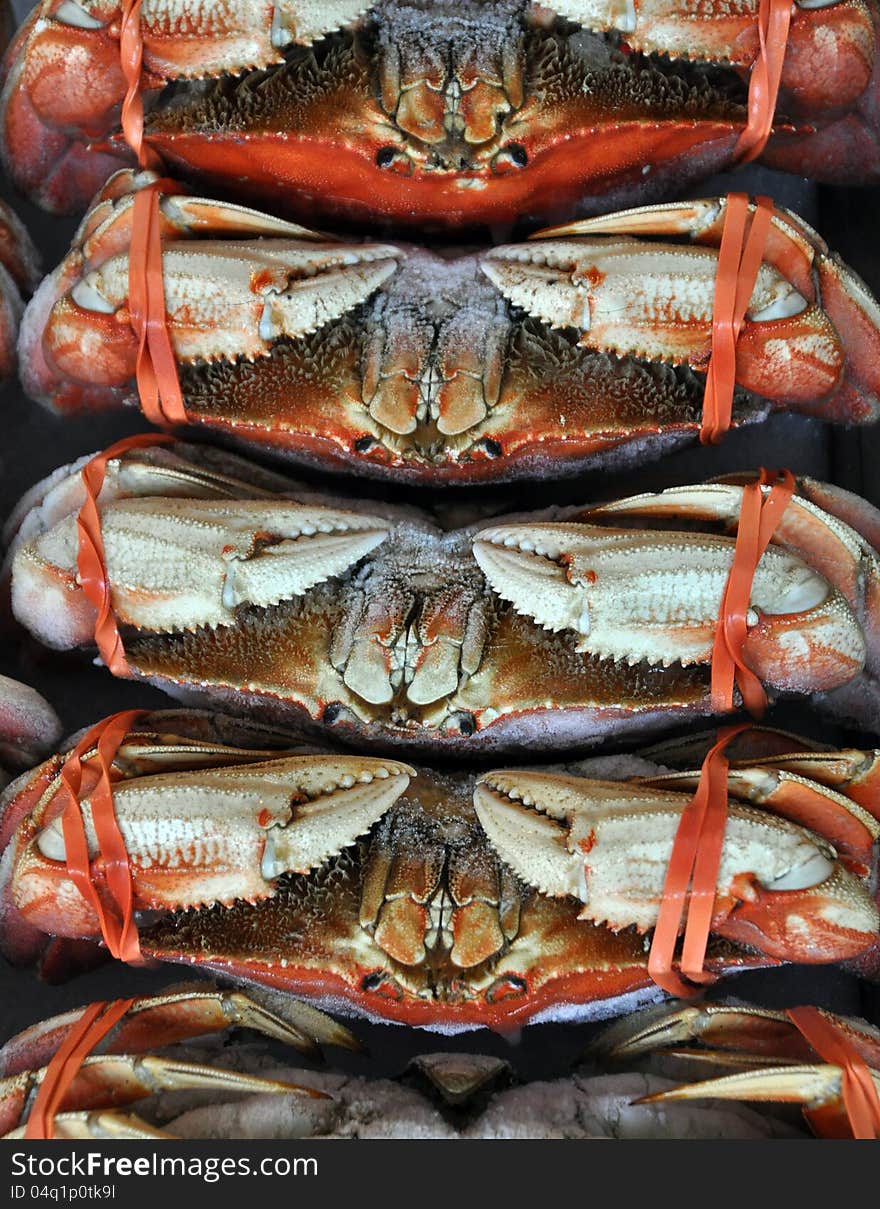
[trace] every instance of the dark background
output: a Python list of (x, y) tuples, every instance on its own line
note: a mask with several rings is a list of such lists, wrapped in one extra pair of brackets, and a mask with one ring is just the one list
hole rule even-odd
[[(795, 472), (829, 479), (880, 504), (880, 444), (876, 430), (841, 430), (796, 416), (779, 416), (751, 431), (732, 433), (721, 448), (689, 449), (624, 475), (583, 477), (563, 487), (546, 484), (546, 497), (583, 501), (700, 479), (738, 469), (785, 464)], [(5, 518), (25, 490), (63, 463), (148, 427), (138, 413), (62, 421), (26, 399), (16, 382), (0, 389), (0, 517)], [(564, 1072), (582, 1051), (592, 1029), (587, 1025), (542, 1025), (526, 1028), (518, 1038), (500, 1038), (483, 1031), (452, 1038), (354, 1021), (353, 1028), (370, 1049), (368, 1057), (331, 1052), (330, 1063), (363, 1073), (397, 1074), (414, 1054), (447, 1047), (497, 1053), (516, 1063), (524, 1077), (547, 1077)], [(0, 672), (35, 685), (54, 705), (69, 732), (117, 710), (169, 704), (159, 691), (115, 679), (83, 658), (48, 652), (7, 622), (0, 636)], [(817, 189), (797, 179), (751, 168), (735, 178), (734, 188), (772, 194), (816, 225), (830, 245), (880, 294), (880, 242), (877, 237), (880, 190)], [(33, 1021), (94, 999), (146, 993), (179, 980), (187, 973), (172, 967), (143, 971), (110, 965), (60, 986), (46, 986), (28, 971), (15, 971), (0, 960), (0, 1043)], [(720, 991), (782, 1006), (807, 1001), (880, 1021), (880, 993), (831, 967), (768, 971), (727, 981)], [(66, 251), (76, 223), (48, 217), (5, 189), (4, 194), (28, 225), (41, 252), (45, 271), (53, 267)], [(832, 741), (839, 736), (826, 723), (801, 717), (794, 724)], [(705, 196), (730, 189), (731, 181), (721, 178), (698, 191)], [(534, 487), (521, 489), (524, 505), (535, 507)], [(327, 229), (320, 213), (314, 214), (313, 226)], [(15, 0), (19, 15), (29, 7), (27, 0)], [(516, 487), (505, 492), (516, 507)], [(862, 737), (863, 745), (872, 746), (878, 739)]]

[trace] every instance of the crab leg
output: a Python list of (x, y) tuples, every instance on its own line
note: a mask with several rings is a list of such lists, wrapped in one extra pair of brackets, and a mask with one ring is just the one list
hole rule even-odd
[[(490, 842), (516, 873), (543, 893), (555, 896), (572, 895), (585, 904), (581, 916), (619, 929), (633, 925), (643, 932), (654, 927), (676, 828), (689, 797), (613, 782), (585, 782), (566, 776), (505, 770), (480, 776), (474, 794), (475, 809)], [(835, 863), (835, 851), (820, 837), (797, 826), (735, 802), (730, 804), (720, 868), (712, 930), (731, 939), (759, 938), (761, 951), (806, 962), (829, 959), (820, 953), (825, 945), (853, 956), (872, 945), (878, 926), (877, 910), (862, 882)], [(768, 826), (772, 826), (773, 845), (764, 844)]]
[[(359, 1044), (347, 1029), (310, 1005), (265, 992), (221, 991), (206, 984), (135, 1000), (128, 1012), (94, 1049), (93, 1054), (132, 1054), (165, 1047), (198, 1037), (235, 1028), (248, 1028), (290, 1046), (310, 1056), (319, 1055), (319, 1044), (336, 1045), (355, 1050)], [(11, 1038), (0, 1050), (0, 1076), (9, 1078), (30, 1069), (46, 1066), (80, 1016), (80, 1008), (40, 1022)]]
[[(164, 1091), (194, 1089), (218, 1092), (230, 1091), (246, 1093), (293, 1094), (323, 1099), (323, 1093), (292, 1083), (284, 1083), (221, 1069), (157, 1056), (99, 1055), (87, 1057), (59, 1106), (61, 1110), (88, 1111), (101, 1108), (106, 1104), (125, 1105)], [(23, 1122), (46, 1072), (46, 1067), (36, 1070), (28, 1070), (0, 1081), (0, 1135), (5, 1135)]]
[[(843, 1071), (839, 1066), (827, 1064), (773, 1067), (728, 1075), (674, 1088), (647, 1096), (641, 1103), (668, 1103), (707, 1098), (801, 1104), (809, 1124), (819, 1136), (842, 1139), (853, 1137), (842, 1098)], [(871, 1070), (871, 1079), (880, 1094), (880, 1071)]]
[(856, 749), (846, 749), (839, 751), (793, 753), (766, 761), (784, 772), (809, 779), (836, 791), (872, 814), (875, 818), (880, 817), (880, 750), (861, 751)]
[[(171, 449), (161, 445), (128, 451), (124, 456), (110, 461), (98, 500), (101, 506), (118, 500), (146, 496), (166, 496), (176, 499), (270, 499), (291, 487), (290, 481), (265, 471), (256, 477), (253, 466), (230, 455), (224, 455), (221, 466), (203, 459), (199, 465), (186, 456), (187, 446), (182, 444)], [(72, 464), (56, 471), (27, 492), (11, 515), (2, 537), (13, 553), (21, 546), (43, 534), (70, 515), (80, 510), (86, 498), (81, 472), (94, 455), (85, 455)]]
[[(733, 541), (686, 533), (636, 533), (575, 523), (541, 524), (525, 522), (485, 528), (474, 536), (474, 556), (498, 594), (549, 631), (574, 630), (579, 648), (606, 658), (667, 664), (678, 660), (684, 665), (709, 660), (722, 597), (733, 555)], [(754, 582), (745, 653), (750, 665), (765, 681), (774, 682), (784, 665), (780, 687), (801, 685), (814, 676), (827, 677), (828, 687), (858, 672), (865, 656), (859, 629), (842, 596), (811, 568), (771, 545), (760, 562)], [(805, 637), (802, 670), (787, 635), (796, 630)]]
[[(755, 1055), (796, 1062), (816, 1057), (815, 1052), (784, 1011), (738, 1004), (712, 1003), (688, 1005), (673, 1002), (648, 1009), (615, 1022), (600, 1034), (593, 1047), (597, 1055), (623, 1061), (628, 1061), (659, 1050), (698, 1042), (714, 1056), (715, 1048), (742, 1054), (745, 1062)], [(875, 1067), (880, 1061), (880, 1032), (864, 1021), (827, 1014), (864, 1060)], [(701, 1049), (693, 1051), (695, 1057), (707, 1051)]]

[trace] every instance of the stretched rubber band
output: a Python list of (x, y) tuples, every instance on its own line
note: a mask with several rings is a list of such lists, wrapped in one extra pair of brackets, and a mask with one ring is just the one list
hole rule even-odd
[(129, 1010), (135, 1001), (133, 998), (113, 1001), (100, 1001), (86, 1008), (48, 1065), (27, 1120), (24, 1135), (28, 1140), (51, 1140), (54, 1136), (54, 1117), (66, 1094), (86, 1059), (96, 1046)]
[(880, 1138), (880, 1098), (869, 1067), (848, 1038), (815, 1007), (805, 1006), (787, 1010), (786, 1015), (823, 1061), (840, 1067), (842, 1072), (842, 1101), (854, 1139), (869, 1140)]
[(736, 346), (761, 265), (774, 211), (773, 200), (767, 197), (756, 197), (751, 219), (749, 198), (744, 194), (734, 193), (727, 196), (722, 235), (718, 258), (713, 309), (711, 353), (704, 396), (700, 441), (704, 444), (717, 444), (731, 427), (736, 378)]
[[(88, 731), (72, 750), (62, 767), (60, 792), (66, 793), (68, 801), (61, 815), (67, 870), (72, 882), (97, 915), (102, 937), (112, 956), (129, 964), (143, 964), (134, 917), (134, 893), (130, 861), (116, 815), (113, 794), (113, 760), (131, 728), (146, 711), (130, 710), (106, 718)], [(99, 853), (93, 861), (90, 856), (82, 809), (84, 793), (84, 758), (95, 747), (95, 754), (88, 759), (98, 762), (98, 778), (89, 791), (92, 824)], [(98, 866), (103, 872), (104, 896), (95, 881)]]
[(104, 483), (108, 463), (131, 449), (168, 443), (173, 439), (162, 434), (140, 434), (119, 441), (91, 459), (82, 470), (81, 476), (85, 491), (85, 499), (78, 514), (76, 523), (78, 536), (77, 566), (78, 576), (85, 597), (97, 610), (94, 635), (101, 660), (115, 676), (126, 677), (130, 674), (116, 620), (113, 613), (99, 509), (97, 502)]
[[(168, 327), (165, 299), (159, 193), (170, 182), (158, 180), (136, 192), (133, 203), (131, 244), (129, 251), (129, 309), (132, 328), (138, 340), (136, 382), (142, 410), (149, 421), (158, 425), (186, 424), (187, 418)], [(141, 168), (162, 172), (161, 159), (144, 139), (144, 113), (141, 86), (143, 47), (140, 13), (142, 0), (124, 0), (121, 26), (120, 49), (121, 68), (128, 88), (122, 106), (122, 131)]]
[[(718, 739), (703, 761), (698, 786), (693, 797), (683, 811), (674, 837), (649, 955), (648, 972), (655, 983), (668, 993), (679, 998), (691, 998), (717, 978), (704, 970), (705, 955), (710, 934), (727, 817), (729, 762), (725, 751), (734, 738), (750, 728), (749, 722), (720, 730)], [(679, 975), (674, 969), (675, 949), (683, 918), (685, 923)]]
[[(712, 654), (711, 673), (711, 701), (714, 712), (729, 712), (734, 706), (733, 694), (735, 684), (739, 689), (745, 706), (756, 719), (762, 717), (767, 705), (767, 696), (760, 680), (744, 661), (742, 653), (748, 634), (747, 618), (753, 581), (757, 567), (779, 524), (795, 489), (794, 476), (787, 470), (770, 473), (762, 468), (758, 480), (744, 486), (733, 559), (722, 597)], [(763, 488), (767, 486), (771, 488), (765, 496)]]
[(789, 35), (792, 6), (792, 0), (760, 0), (757, 24), (759, 44), (758, 55), (751, 71), (747, 106), (748, 110), (747, 124), (740, 136), (735, 149), (735, 155), (739, 163), (749, 163), (763, 152), (772, 129)]

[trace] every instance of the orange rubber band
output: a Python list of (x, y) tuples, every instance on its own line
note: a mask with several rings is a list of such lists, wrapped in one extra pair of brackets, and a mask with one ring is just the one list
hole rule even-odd
[(823, 1061), (840, 1067), (842, 1071), (842, 1095), (843, 1103), (854, 1139), (871, 1140), (880, 1138), (880, 1099), (868, 1065), (845, 1035), (815, 1007), (805, 1006), (787, 1010), (786, 1015)]
[[(691, 998), (717, 977), (704, 971), (704, 960), (710, 934), (727, 817), (729, 762), (725, 750), (734, 738), (750, 728), (750, 723), (721, 729), (717, 741), (704, 758), (696, 793), (683, 811), (673, 842), (648, 961), (648, 972), (655, 983), (674, 997)], [(679, 976), (673, 968), (677, 940), (683, 919), (685, 924)]]
[(711, 353), (704, 396), (700, 441), (704, 444), (718, 444), (731, 426), (734, 390), (736, 381), (736, 346), (761, 265), (774, 211), (773, 200), (767, 197), (757, 197), (750, 220), (750, 203), (746, 194), (728, 194), (716, 274), (712, 327)]
[(170, 442), (172, 438), (161, 434), (140, 434), (119, 441), (91, 459), (82, 470), (81, 475), (85, 491), (85, 498), (77, 517), (78, 546), (77, 559), (78, 578), (85, 597), (97, 610), (94, 636), (101, 659), (114, 676), (127, 677), (130, 673), (112, 607), (100, 517), (97, 501), (103, 486), (108, 462), (132, 449)]
[[(142, 410), (149, 421), (158, 425), (180, 425), (188, 422), (168, 327), (164, 288), (159, 191), (169, 183), (159, 179), (135, 194), (132, 217), (132, 235), (129, 253), (129, 300), (130, 322), (138, 341), (136, 380)], [(144, 114), (141, 87), (143, 48), (140, 14), (142, 0), (124, 0), (120, 42), (121, 68), (128, 87), (122, 106), (122, 131), (142, 169), (162, 170), (161, 160), (144, 140)]]
[[(143, 964), (134, 917), (134, 893), (130, 861), (116, 815), (113, 796), (113, 760), (134, 723), (145, 714), (144, 710), (129, 710), (106, 718), (88, 731), (72, 750), (62, 767), (60, 791), (67, 795), (68, 801), (61, 816), (68, 874), (82, 896), (97, 914), (103, 940), (112, 956), (129, 964)], [(84, 772), (83, 757), (96, 746), (96, 754), (89, 759), (98, 763), (98, 779), (90, 785), (90, 803), (93, 829), (97, 840), (98, 854), (94, 861), (90, 859), (82, 809)], [(100, 893), (95, 878), (95, 867), (99, 863), (102, 870), (105, 896)]]
[[(714, 712), (727, 712), (734, 708), (734, 684), (739, 688), (744, 704), (754, 717), (761, 718), (767, 706), (767, 696), (759, 679), (743, 660), (742, 651), (748, 635), (747, 617), (755, 571), (780, 522), (795, 489), (795, 479), (789, 470), (769, 473), (762, 467), (759, 479), (744, 486), (733, 559), (722, 597), (712, 654), (711, 673), (711, 702)], [(771, 486), (766, 497), (762, 489)]]
[(735, 156), (740, 164), (748, 163), (758, 157), (764, 150), (772, 129), (789, 35), (792, 5), (791, 0), (760, 0), (757, 23), (759, 44), (758, 55), (752, 68), (749, 83), (747, 124), (740, 136), (735, 149)]
[(95, 1047), (130, 1009), (135, 1001), (133, 998), (113, 1001), (101, 1001), (87, 1007), (49, 1063), (26, 1122), (24, 1137), (30, 1140), (50, 1140), (54, 1138), (54, 1117), (64, 1097), (86, 1059)]

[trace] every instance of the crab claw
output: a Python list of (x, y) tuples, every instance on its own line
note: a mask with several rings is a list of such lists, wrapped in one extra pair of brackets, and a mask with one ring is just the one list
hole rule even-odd
[[(114, 609), (121, 622), (155, 631), (184, 630), (234, 624), (236, 609), (244, 605), (269, 605), (298, 596), (355, 564), (388, 536), (389, 525), (380, 518), (326, 507), (295, 504), (280, 500), (231, 503), (193, 500), (161, 501), (149, 498), (118, 500), (103, 508), (102, 531)], [(19, 616), (28, 615), (29, 622), (49, 645), (66, 646), (70, 642), (88, 642), (94, 630), (94, 610), (81, 595), (72, 608), (71, 594), (79, 588), (76, 570), (78, 539), (74, 516), (69, 516), (18, 553), (14, 561), (13, 611)]]
[[(277, 878), (288, 872), (307, 873), (366, 833), (407, 788), (412, 770), (401, 763), (353, 756), (306, 756), (285, 758), (239, 767), (159, 774), (120, 783), (114, 790), (115, 812), (131, 864), (135, 909), (164, 911), (239, 900), (257, 901), (275, 894)], [(11, 864), (11, 893), (15, 908), (30, 924), (51, 933), (88, 938), (99, 933), (97, 917), (68, 876), (66, 845), (59, 808), (50, 806), (30, 818), (19, 831)], [(101, 868), (89, 800), (81, 804), (89, 851), (97, 872)]]
[[(638, 532), (565, 522), (553, 524), (524, 523), (489, 527), (475, 534), (473, 554), (495, 591), (549, 631), (572, 630), (578, 635), (578, 649), (605, 658), (623, 659), (632, 664), (645, 660), (660, 665), (706, 663), (710, 658), (720, 606), (733, 555), (732, 540), (685, 532)], [(861, 629), (843, 597), (799, 558), (771, 545), (759, 563), (753, 585), (744, 657), (765, 683), (812, 692), (808, 685), (829, 687), (849, 681), (864, 666), (865, 650)]]
[[(88, 1113), (57, 1113), (53, 1119), (53, 1137), (57, 1140), (75, 1140), (79, 1141), (102, 1140), (113, 1141), (126, 1140), (172, 1140), (176, 1135), (155, 1128), (135, 1114), (112, 1111), (97, 1111)], [(22, 1140), (26, 1134), (26, 1126), (21, 1126), (3, 1135), (3, 1140)]]
[[(550, 326), (572, 328), (579, 332), (581, 344), (598, 351), (687, 364), (695, 370), (705, 370), (711, 352), (714, 299), (718, 255), (715, 250), (619, 238), (559, 238), (493, 248), (483, 260), (482, 269), (508, 300)], [(796, 407), (823, 399), (838, 389), (845, 367), (845, 352), (829, 317), (774, 267), (764, 262), (760, 268), (737, 345), (736, 380), (745, 389)]]
[[(326, 1098), (324, 1093), (297, 1084), (266, 1079), (219, 1068), (151, 1055), (136, 1057), (125, 1055), (100, 1055), (87, 1058), (58, 1105), (59, 1110), (89, 1111), (103, 1108), (106, 1104), (125, 1105), (165, 1091), (202, 1090), (215, 1093), (230, 1092), (304, 1095), (311, 1098)], [(45, 1077), (46, 1068), (22, 1073), (0, 1081), (0, 1136), (5, 1136), (26, 1119), (37, 1090)]]
[[(880, 411), (880, 305), (865, 284), (839, 257), (833, 255), (819, 234), (794, 212), (775, 205), (763, 254), (765, 262), (777, 270), (814, 307), (820, 307), (832, 324), (846, 356), (844, 377), (831, 396), (821, 394), (821, 374), (816, 379), (817, 391), (813, 398), (799, 397), (797, 406), (822, 418), (852, 423), (876, 421)], [(688, 237), (692, 242), (719, 248), (729, 205), (726, 196), (646, 206), (572, 223), (540, 232), (532, 238), (659, 237)], [(808, 351), (805, 344), (799, 347), (807, 363)], [(821, 346), (816, 349), (821, 359)]]
[[(385, 245), (316, 244), (310, 240), (276, 240), (269, 246), (232, 240), (166, 243), (163, 252), (164, 283), (169, 335), (177, 358), (182, 361), (252, 358), (264, 355), (273, 341), (283, 336), (296, 337), (311, 333), (366, 300), (397, 268), (397, 249)], [(138, 341), (128, 319), (129, 261), (126, 254), (117, 254), (90, 271), (52, 307), (43, 336), (44, 354), (57, 371), (81, 382), (97, 381), (101, 385), (124, 385), (134, 376)]]
[[(556, 897), (571, 895), (585, 904), (580, 917), (618, 929), (634, 926), (643, 932), (655, 926), (675, 833), (689, 796), (663, 793), (616, 782), (585, 782), (562, 775), (507, 770), (483, 774), (474, 789), (475, 810), (491, 844), (518, 875), (543, 893)], [(807, 962), (835, 960), (861, 952), (872, 944), (880, 923), (877, 911), (864, 885), (838, 865), (834, 850), (825, 840), (789, 822), (732, 802), (729, 807), (711, 930), (727, 938), (750, 941), (770, 956)]]

